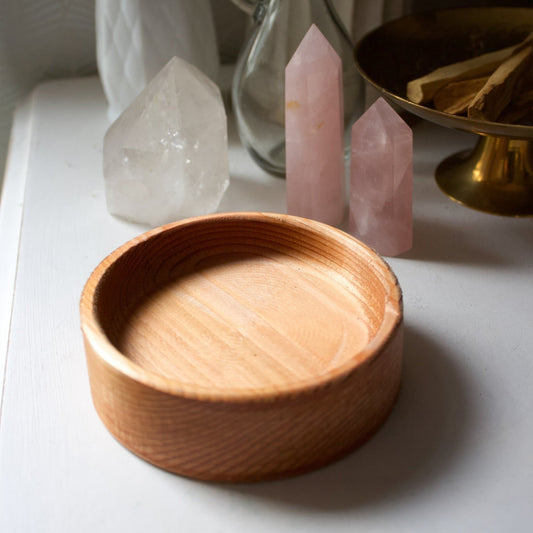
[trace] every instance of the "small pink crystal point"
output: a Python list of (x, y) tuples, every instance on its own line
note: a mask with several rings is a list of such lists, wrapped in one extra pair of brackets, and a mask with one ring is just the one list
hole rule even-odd
[(342, 71), (342, 60), (316, 26), (312, 25), (288, 64), (285, 73), (285, 101), (287, 208), (287, 213), (336, 225), (342, 223), (344, 208), (343, 112)]
[(398, 255), (410, 249), (412, 244), (412, 132), (409, 127), (383, 98), (379, 98), (359, 119), (352, 127), (351, 152), (351, 176), (349, 230), (351, 234), (375, 249), (378, 253), (388, 256)]

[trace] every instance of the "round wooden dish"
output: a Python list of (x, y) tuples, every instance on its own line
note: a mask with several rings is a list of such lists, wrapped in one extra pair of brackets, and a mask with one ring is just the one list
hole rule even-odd
[(158, 228), (130, 241), (108, 256), (91, 275), (81, 297), (81, 320), (93, 399), (97, 412), (111, 433), (128, 449), (157, 466), (179, 474), (207, 480), (244, 481), (281, 477), (310, 470), (343, 456), (367, 439), (385, 420), (394, 403), (401, 382), (402, 316), (401, 292), (394, 274), (375, 252), (343, 232), (317, 222), (284, 215), (252, 213), (234, 213), (195, 218)]

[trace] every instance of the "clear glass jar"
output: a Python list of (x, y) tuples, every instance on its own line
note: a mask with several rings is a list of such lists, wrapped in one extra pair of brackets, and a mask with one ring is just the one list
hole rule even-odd
[[(241, 141), (253, 158), (264, 170), (279, 176), (285, 176), (284, 69), (313, 22), (324, 35), (342, 59), (343, 67), (344, 107), (345, 126), (347, 130), (363, 110), (363, 82), (356, 68), (353, 53), (353, 45), (329, 0), (258, 0), (253, 11), (254, 25), (251, 34), (238, 59), (232, 87), (232, 102)], [(243, 3), (250, 9), (251, 1), (233, 0), (243, 8)]]

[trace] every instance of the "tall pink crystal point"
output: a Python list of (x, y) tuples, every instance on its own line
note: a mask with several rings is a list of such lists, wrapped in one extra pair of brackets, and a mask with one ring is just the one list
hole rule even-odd
[(351, 152), (351, 178), (349, 228), (351, 234), (375, 249), (378, 253), (388, 256), (395, 256), (412, 248), (412, 132), (409, 127), (383, 98), (379, 98), (359, 119), (352, 127)]
[(288, 64), (285, 73), (285, 100), (287, 207), (288, 213), (336, 225), (342, 223), (344, 207), (343, 115), (342, 60), (316, 26), (312, 25)]

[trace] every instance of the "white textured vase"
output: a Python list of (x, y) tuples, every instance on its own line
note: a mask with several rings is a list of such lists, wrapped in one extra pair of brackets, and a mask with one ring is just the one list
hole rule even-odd
[(96, 0), (97, 61), (101, 80), (109, 105), (108, 111), (109, 117), (113, 120), (122, 112), (171, 58), (177, 56), (196, 66), (215, 82), (217, 81), (219, 62), (213, 17), (209, 0)]

